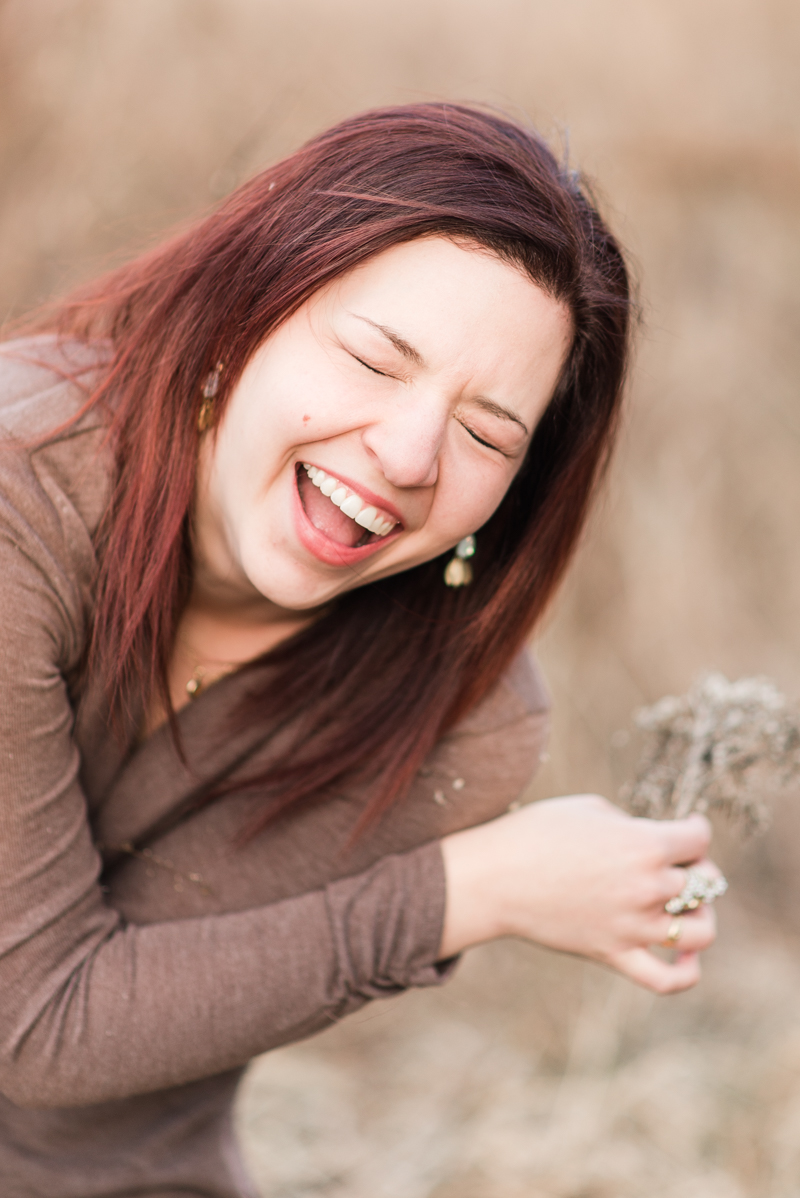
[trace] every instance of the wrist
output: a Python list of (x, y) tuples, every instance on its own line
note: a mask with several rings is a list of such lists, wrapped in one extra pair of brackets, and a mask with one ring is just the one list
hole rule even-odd
[(445, 959), (467, 948), (509, 934), (501, 915), (494, 875), (491, 844), (490, 824), (451, 834), (441, 841), (446, 887), (445, 912), (439, 959)]

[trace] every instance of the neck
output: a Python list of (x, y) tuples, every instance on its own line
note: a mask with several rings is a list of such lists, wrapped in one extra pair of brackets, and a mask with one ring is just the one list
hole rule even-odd
[(178, 636), (198, 660), (198, 664), (211, 661), (240, 664), (258, 657), (312, 622), (322, 613), (318, 611), (300, 613), (281, 608), (260, 597), (252, 600), (241, 598), (236, 602), (216, 591), (209, 592), (200, 587), (196, 587), (180, 620)]
[[(320, 612), (302, 613), (287, 611), (269, 603), (225, 602), (216, 590), (209, 592), (196, 586), (180, 620), (169, 670), (169, 687), (173, 709), (177, 711), (212, 684), (241, 666), (263, 655), (316, 619)], [(153, 696), (142, 730), (142, 736), (149, 735), (166, 720), (166, 712), (159, 698)]]

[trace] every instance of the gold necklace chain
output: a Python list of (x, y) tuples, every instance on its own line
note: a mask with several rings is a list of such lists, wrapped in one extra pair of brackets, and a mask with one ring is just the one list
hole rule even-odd
[(243, 663), (239, 662), (223, 661), (207, 658), (205, 664), (198, 659), (197, 655), (188, 643), (181, 637), (181, 642), (186, 650), (197, 663), (192, 674), (185, 687), (186, 693), (190, 699), (195, 699), (204, 689), (207, 680), (212, 683), (234, 671)]

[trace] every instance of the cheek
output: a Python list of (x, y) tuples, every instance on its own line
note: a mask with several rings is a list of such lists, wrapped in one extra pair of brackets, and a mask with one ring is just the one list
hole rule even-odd
[(260, 406), (256, 418), (259, 439), (271, 445), (280, 444), (286, 452), (294, 447), (325, 439), (335, 435), (347, 424), (353, 396), (348, 395), (337, 378), (326, 377), (319, 373), (298, 375), (296, 369), (285, 376), (274, 379)]
[(486, 523), (498, 508), (506, 493), (507, 487), (495, 487), (485, 490), (481, 495), (476, 495), (471, 505), (471, 524), (476, 529)]
[(448, 540), (474, 532), (487, 521), (500, 505), (514, 477), (515, 467), (492, 463), (477, 463), (473, 460), (462, 469), (451, 472), (441, 480), (443, 485), (438, 488), (437, 500), (436, 523)]

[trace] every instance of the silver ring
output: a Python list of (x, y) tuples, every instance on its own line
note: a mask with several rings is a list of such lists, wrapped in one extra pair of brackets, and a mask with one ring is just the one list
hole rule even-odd
[(698, 871), (689, 869), (686, 882), (680, 894), (665, 903), (665, 911), (669, 914), (676, 916), (687, 910), (694, 910), (702, 903), (712, 904), (715, 899), (724, 895), (728, 888), (727, 880), (723, 876), (712, 878)]

